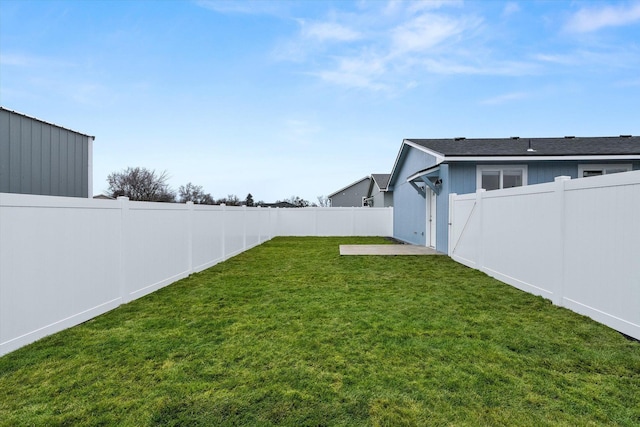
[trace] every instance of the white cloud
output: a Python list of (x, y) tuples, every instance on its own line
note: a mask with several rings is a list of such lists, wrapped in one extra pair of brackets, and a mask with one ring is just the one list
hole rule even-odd
[(352, 41), (361, 38), (361, 36), (358, 32), (347, 27), (334, 22), (317, 22), (308, 24), (301, 21), (302, 29), (301, 33), (304, 38), (313, 39), (321, 42), (330, 41), (339, 41), (337, 42)]
[[(459, 6), (461, 2), (419, 2), (391, 1), (379, 7), (374, 3), (360, 10), (357, 16), (332, 11), (327, 20), (309, 23), (299, 19), (300, 31), (297, 37), (281, 44), (275, 51), (277, 59), (313, 63), (305, 74), (314, 76), (327, 83), (352, 88), (391, 93), (412, 89), (428, 75), (529, 75), (541, 71), (540, 62), (519, 60), (508, 61), (495, 59), (491, 51), (483, 47), (487, 36), (483, 18), (461, 11), (445, 10), (444, 6)], [(517, 6), (506, 7), (513, 13)]]
[(598, 30), (605, 27), (622, 26), (640, 22), (640, 1), (632, 4), (627, 5), (609, 6), (597, 8), (585, 8), (581, 9), (572, 16), (565, 25), (565, 29), (571, 32), (590, 32)]
[(211, 10), (218, 13), (231, 14), (242, 14), (257, 15), (261, 14), (270, 15), (280, 15), (287, 10), (287, 2), (277, 2), (254, 0), (246, 0), (242, 1), (238, 0), (197, 0), (196, 4), (201, 7)]
[(539, 72), (539, 67), (532, 63), (515, 61), (493, 61), (488, 65), (469, 60), (464, 58), (444, 59), (427, 58), (421, 62), (428, 71), (434, 74), (451, 75), (455, 74), (478, 75), (495, 75), (506, 76), (529, 75)]
[(309, 142), (310, 138), (322, 130), (320, 126), (307, 120), (293, 119), (285, 119), (283, 127), (283, 138), (289, 141), (304, 144)]
[(509, 16), (516, 13), (520, 11), (520, 7), (518, 3), (512, 2), (508, 2), (505, 6), (502, 13), (503, 16)]
[[(397, 86), (399, 89), (406, 88), (406, 80), (398, 75), (409, 70), (415, 71), (414, 64), (424, 64), (420, 59), (425, 55), (432, 54), (446, 44), (457, 42), (464, 33), (478, 27), (481, 21), (479, 19), (457, 18), (431, 13), (423, 13), (411, 17), (408, 21), (374, 30), (356, 32), (359, 38), (354, 46), (347, 54), (333, 56), (333, 66), (311, 73), (326, 82), (343, 86), (376, 91), (387, 91)], [(365, 38), (366, 33), (369, 37)]]
[(386, 70), (386, 64), (384, 59), (372, 55), (353, 58), (347, 57), (338, 59), (338, 64), (336, 68), (312, 73), (327, 82), (343, 86), (368, 89), (376, 91), (387, 89), (386, 85), (380, 82), (380, 78)]
[(357, 41), (363, 37), (360, 32), (349, 27), (336, 22), (308, 22), (302, 19), (297, 19), (300, 29), (297, 37), (291, 40), (281, 41), (274, 49), (272, 54), (275, 59), (297, 62), (301, 62), (313, 55), (323, 51), (329, 43), (337, 44)]
[(549, 63), (561, 65), (574, 65), (577, 63), (575, 55), (569, 54), (535, 54), (532, 58), (537, 61), (545, 63)]
[(0, 65), (11, 66), (27, 66), (31, 64), (32, 60), (24, 55), (6, 54), (0, 54)]
[(423, 51), (442, 43), (446, 40), (463, 32), (467, 27), (465, 22), (447, 17), (433, 14), (424, 14), (394, 29), (391, 34), (393, 42), (393, 49), (397, 52), (402, 52)]
[(481, 104), (486, 105), (499, 105), (507, 103), (524, 99), (530, 97), (530, 95), (526, 93), (522, 92), (513, 92), (486, 99), (480, 102)]
[(57, 59), (53, 59), (49, 58), (24, 54), (13, 54), (0, 54), (0, 65), (6, 66), (29, 67), (70, 67), (75, 65), (75, 64)]
[(579, 49), (566, 53), (537, 54), (530, 57), (542, 64), (550, 64), (556, 66), (574, 67), (578, 66), (583, 67), (595, 67), (600, 70), (609, 69), (637, 69), (640, 65), (640, 49), (628, 46), (620, 46), (604, 45), (596, 49)]
[(407, 6), (407, 10), (411, 13), (419, 12), (425, 10), (431, 10), (440, 8), (444, 6), (448, 6), (459, 7), (463, 5), (463, 0), (431, 0), (429, 1), (412, 1), (404, 2)]
[(636, 79), (631, 79), (617, 82), (615, 86), (622, 87), (636, 87), (636, 86), (640, 87), (640, 78)]

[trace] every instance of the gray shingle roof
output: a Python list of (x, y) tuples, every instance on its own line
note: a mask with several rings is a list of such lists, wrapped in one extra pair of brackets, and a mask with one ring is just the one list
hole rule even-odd
[(373, 174), (371, 175), (381, 190), (386, 190), (388, 186), (389, 180), (391, 175), (389, 174)]
[[(574, 137), (552, 138), (530, 138), (470, 139), (457, 138), (453, 139), (406, 139), (409, 141), (448, 157), (455, 156), (543, 156), (609, 155), (635, 155), (640, 154), (640, 136), (622, 136), (618, 137)], [(536, 151), (528, 151), (529, 146)]]

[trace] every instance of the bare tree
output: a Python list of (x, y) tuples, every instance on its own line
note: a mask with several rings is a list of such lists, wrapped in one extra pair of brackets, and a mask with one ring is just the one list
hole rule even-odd
[(231, 194), (224, 198), (223, 198), (216, 200), (215, 204), (224, 204), (228, 206), (238, 206), (242, 205), (240, 199), (235, 195)]
[(319, 207), (330, 207), (330, 200), (327, 196), (321, 195), (323, 196), (317, 196), (318, 204)]
[(190, 201), (196, 204), (214, 204), (214, 201), (212, 197), (209, 193), (204, 193), (202, 186), (195, 185), (190, 182), (184, 186), (180, 186), (178, 192), (178, 196), (180, 203), (185, 203)]
[(109, 185), (108, 192), (110, 196), (114, 197), (125, 196), (134, 201), (175, 202), (175, 191), (170, 188), (167, 182), (169, 176), (166, 171), (156, 175), (155, 169), (151, 171), (145, 168), (137, 167), (130, 167), (120, 172), (113, 172), (106, 178)]
[(309, 207), (310, 205), (309, 201), (303, 199), (298, 196), (291, 196), (293, 197), (287, 199), (281, 200), (277, 200), (277, 202), (287, 202), (292, 204), (297, 207)]

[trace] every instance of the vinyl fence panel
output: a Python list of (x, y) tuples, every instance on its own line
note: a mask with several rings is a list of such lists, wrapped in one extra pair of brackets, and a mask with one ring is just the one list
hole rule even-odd
[(517, 288), (551, 299), (554, 303), (588, 316), (630, 336), (640, 339), (640, 204), (640, 171), (631, 172), (574, 180), (561, 176), (551, 183), (488, 192), (480, 191), (472, 196), (450, 196), (450, 231), (449, 254), (454, 260), (482, 271)]
[(565, 256), (563, 294), (563, 305), (577, 312), (584, 314), (640, 340), (640, 171), (599, 177), (595, 180), (588, 179), (568, 181), (565, 188), (565, 233), (564, 252)]
[(192, 273), (203, 270), (279, 235), (329, 236), (356, 235), (373, 235), (388, 236), (392, 235), (393, 213), (392, 208), (325, 208), (279, 209), (136, 202), (123, 198), (115, 201), (0, 193), (0, 356), (45, 336), (82, 322), (163, 287)]
[(163, 203), (126, 202), (129, 206), (122, 210), (127, 219), (123, 225), (124, 278), (126, 282), (127, 300), (138, 298), (187, 276), (191, 271), (189, 260), (188, 210), (186, 205)]
[(223, 238), (224, 234), (223, 207), (219, 206), (193, 205), (192, 238), (192, 259), (194, 271), (200, 271), (210, 267), (224, 260), (225, 258), (224, 243)]
[(393, 208), (332, 207), (328, 208), (282, 209), (278, 210), (278, 220), (275, 234), (282, 236), (393, 236)]
[(119, 287), (120, 241), (121, 212), (117, 204), (107, 204), (85, 199), (44, 196), (29, 196), (17, 194), (0, 194), (0, 355), (33, 341), (38, 338), (80, 323), (116, 307), (123, 301)]

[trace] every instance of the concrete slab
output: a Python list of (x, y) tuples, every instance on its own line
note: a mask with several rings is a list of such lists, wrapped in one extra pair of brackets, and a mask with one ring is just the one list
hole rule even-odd
[(431, 248), (406, 244), (396, 245), (390, 244), (388, 245), (340, 245), (340, 255), (444, 255)]

